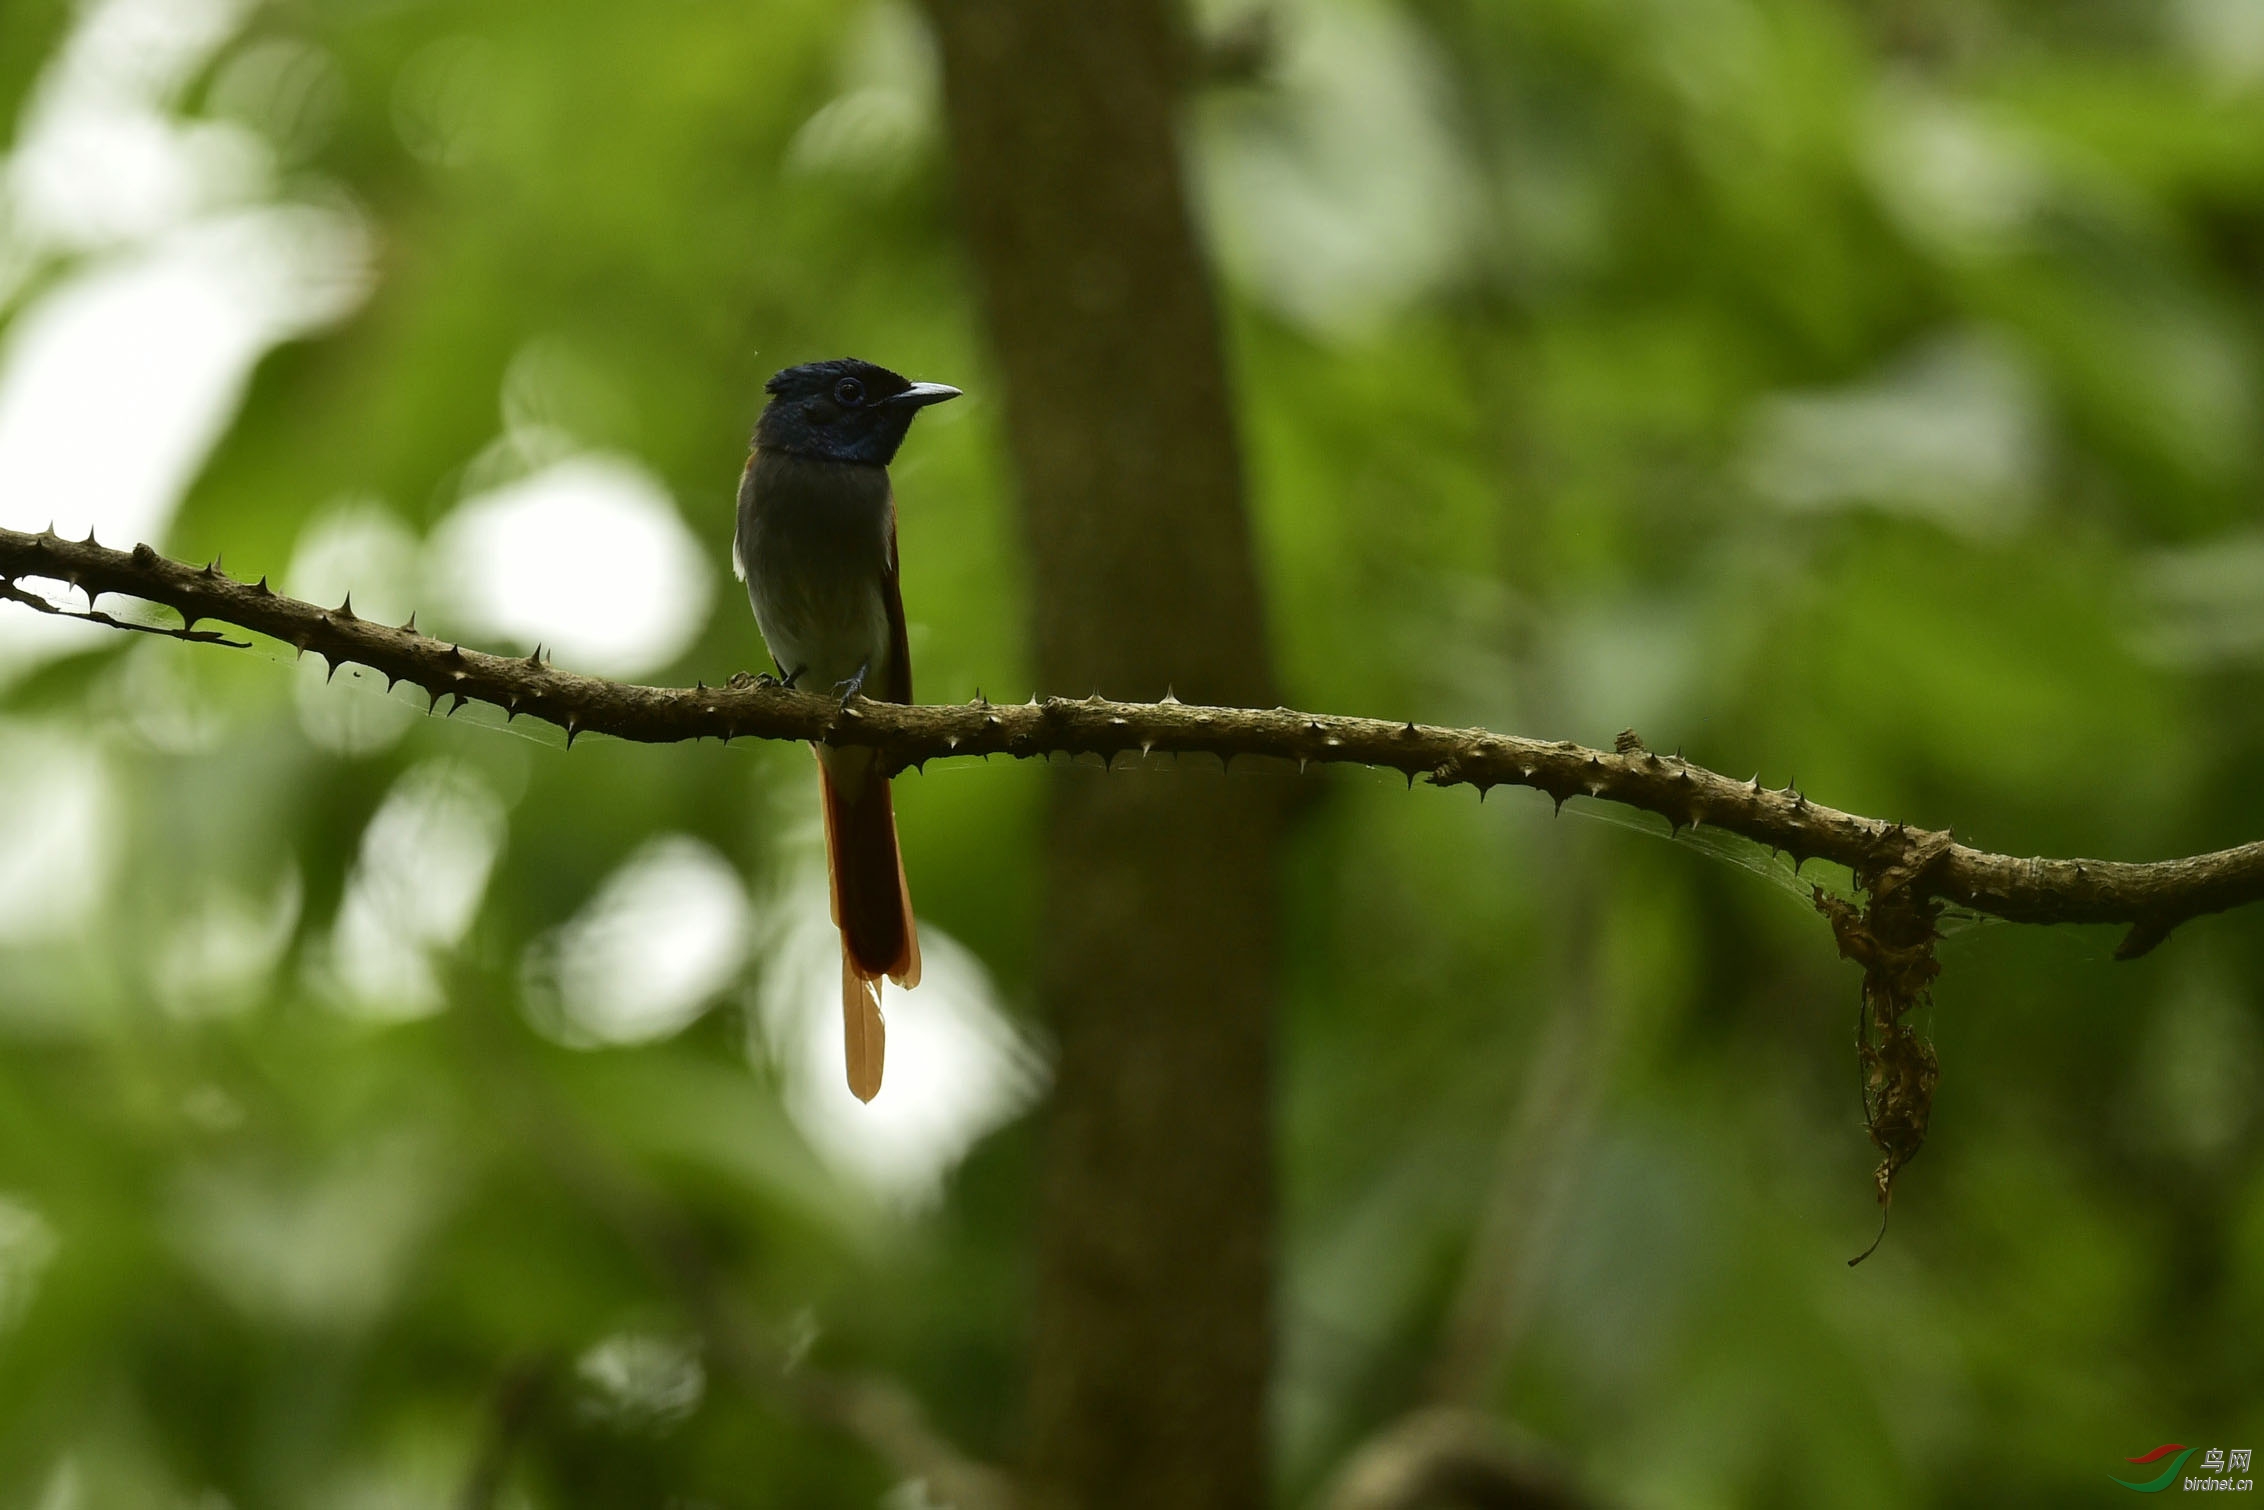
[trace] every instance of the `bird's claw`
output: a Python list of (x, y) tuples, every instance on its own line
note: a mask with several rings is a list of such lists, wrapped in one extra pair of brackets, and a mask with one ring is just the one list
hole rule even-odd
[(850, 678), (835, 684), (834, 690), (839, 696), (841, 708), (845, 710), (861, 693), (870, 668), (870, 661), (861, 665)]

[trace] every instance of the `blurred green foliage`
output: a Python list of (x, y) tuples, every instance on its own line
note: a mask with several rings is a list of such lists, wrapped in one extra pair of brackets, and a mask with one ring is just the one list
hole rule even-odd
[[(1284, 0), (1264, 67), (1189, 98), (1190, 179), (1222, 268), (1281, 680), (1292, 705), (1604, 741), (1623, 725), (1705, 763), (2012, 851), (2161, 857), (2264, 834), (2264, 515), (2257, 509), (2264, 269), (2264, 18), (2239, 0), (2041, 5), (1930, 0)], [(872, 1504), (891, 1488), (882, 1463), (734, 1376), (644, 1221), (664, 1211), (797, 1357), (901, 1378), (963, 1448), (998, 1461), (1016, 1454), (1034, 1126), (1023, 1118), (974, 1145), (933, 1201), (895, 1197), (814, 1139), (761, 1003), (809, 887), (807, 755), (789, 749), (640, 748), (371, 711), (377, 688), (320, 689), (286, 658), (109, 636), (16, 667), (0, 699), (0, 802), (63, 815), (7, 820), (0, 870), (19, 920), (0, 933), (0, 1501), (49, 1506), (439, 1504), (461, 1495), (518, 1379), (540, 1380), (503, 1504)], [(1457, 1345), (1475, 1349), (1478, 1399), (1545, 1437), (1598, 1491), (1631, 1506), (2091, 1503), (2126, 1457), (2167, 1441), (2243, 1447), (2264, 1436), (2263, 936), (2253, 915), (2200, 921), (2140, 964), (2109, 964), (2109, 936), (1984, 926), (1953, 934), (1931, 1026), (1945, 1067), (1930, 1147), (1904, 1177), (1884, 1248), (1849, 1272), (1874, 1223), (1850, 1042), (1856, 983), (1792, 878), (1523, 794), (1419, 793), (1359, 772), (1332, 777), (1294, 842), (1281, 1133), (1287, 1190), (1277, 1425), (1281, 1495), (1303, 1501), (1363, 1436), (1422, 1398)], [(898, 4), (226, 6), (164, 119), (241, 122), (265, 157), (175, 224), (263, 205), (314, 205), (359, 230), (368, 268), (341, 314), (267, 352), (163, 532), (168, 550), (279, 578), (343, 500), (376, 501), (413, 549), (480, 487), (561, 447), (635, 459), (701, 543), (708, 610), (654, 678), (717, 680), (763, 660), (726, 563), (731, 493), (765, 375), (788, 362), (852, 352), (970, 390), (916, 432), (898, 469), (906, 600), (923, 699), (1026, 695), (1019, 542), (996, 388), (955, 237), (931, 55), (917, 14)], [(546, 1019), (526, 960), (661, 835), (691, 836), (747, 879), (752, 951), (679, 1031), (594, 1048)], [(908, 867), (925, 922), (968, 946), (1012, 1017), (1027, 995), (1038, 774), (997, 764), (899, 781)], [(356, 1012), (336, 977), (373, 817), (431, 771), (466, 786), (445, 827), (498, 826), (463, 926), (420, 935), (437, 995), (416, 1011)], [(18, 222), (1, 307), (15, 330), (142, 242), (32, 237)], [(31, 120), (42, 64), (114, 4), (13, 10), (0, 49), (7, 116)], [(467, 633), (431, 568), (396, 579), (430, 628)]]

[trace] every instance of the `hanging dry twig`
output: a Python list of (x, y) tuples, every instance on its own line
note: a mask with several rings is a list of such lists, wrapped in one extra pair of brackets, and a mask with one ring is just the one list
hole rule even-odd
[(1865, 969), (1856, 1037), (1866, 1129), (1883, 1156), (1874, 1177), (1882, 1224), (1872, 1244), (1849, 1262), (1851, 1267), (1869, 1257), (1883, 1239), (1896, 1175), (1923, 1147), (1939, 1072), (1937, 1053), (1907, 1018), (1919, 1006), (1930, 1003), (1931, 986), (1940, 969), (1935, 953), (1940, 903), (1923, 889), (1927, 873), (1951, 848), (1946, 836), (1931, 836), (1903, 861), (1885, 870), (1856, 876), (1869, 898), (1863, 909), (1815, 888), (1813, 903), (1829, 919), (1840, 954)]

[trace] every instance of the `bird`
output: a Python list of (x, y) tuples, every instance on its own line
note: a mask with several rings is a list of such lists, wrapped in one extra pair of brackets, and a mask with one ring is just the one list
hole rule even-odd
[[(835, 692), (845, 708), (858, 696), (909, 705), (914, 693), (900, 583), (895, 503), (888, 469), (920, 409), (961, 396), (959, 388), (913, 380), (869, 362), (846, 357), (789, 367), (770, 377), (739, 487), (732, 559), (777, 672), (775, 684)], [(880, 978), (911, 989), (921, 976), (917, 932), (897, 839), (887, 770), (877, 749), (814, 742), (822, 795), (833, 918), (840, 934), (846, 1069), (850, 1091), (868, 1104), (880, 1089), (886, 1052)]]

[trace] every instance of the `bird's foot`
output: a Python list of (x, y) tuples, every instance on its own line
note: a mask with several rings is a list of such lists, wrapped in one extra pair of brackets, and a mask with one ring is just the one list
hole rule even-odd
[(839, 695), (841, 707), (846, 710), (850, 703), (860, 696), (870, 669), (870, 659), (862, 663), (851, 677), (834, 685), (834, 691)]

